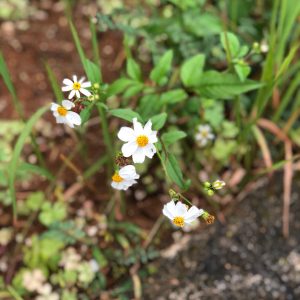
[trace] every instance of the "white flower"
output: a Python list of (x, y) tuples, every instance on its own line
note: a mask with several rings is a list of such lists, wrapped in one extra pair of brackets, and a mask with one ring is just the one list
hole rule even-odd
[(133, 162), (136, 163), (143, 163), (145, 159), (145, 155), (146, 156), (151, 159), (156, 152), (156, 148), (153, 144), (157, 142), (157, 131), (151, 131), (152, 123), (150, 119), (143, 128), (142, 124), (136, 120), (138, 119), (134, 117), (133, 122), (133, 129), (128, 127), (122, 127), (118, 134), (119, 139), (126, 142), (122, 147), (122, 152), (124, 157), (128, 157), (132, 156)]
[(27, 290), (30, 291), (38, 291), (42, 286), (45, 280), (45, 277), (43, 273), (40, 269), (35, 269), (33, 270), (24, 272), (22, 280), (23, 287)]
[(64, 253), (63, 251), (62, 257), (60, 261), (60, 266), (63, 266), (65, 270), (77, 270), (80, 264), (81, 258), (81, 257), (76, 251), (74, 248), (68, 248)]
[(67, 124), (69, 127), (74, 128), (74, 125), (81, 125), (81, 120), (80, 115), (72, 111), (69, 110), (75, 106), (75, 104), (74, 103), (68, 100), (63, 100), (61, 105), (60, 105), (56, 103), (52, 103), (51, 107), (51, 111), (52, 111), (57, 123)]
[(98, 263), (95, 259), (91, 259), (89, 262), (91, 268), (94, 273), (97, 273), (98, 272), (100, 268)]
[(134, 166), (132, 165), (128, 165), (124, 167), (123, 167), (118, 171), (116, 171), (112, 177), (112, 179), (111, 186), (116, 189), (121, 190), (126, 190), (131, 186), (138, 182), (134, 179), (138, 179), (140, 177), (136, 172), (136, 170)]
[(205, 146), (208, 142), (209, 140), (213, 140), (215, 136), (214, 135), (212, 132), (211, 127), (208, 125), (199, 125), (198, 127), (198, 131), (195, 137), (195, 138), (200, 144), (200, 146)]
[(52, 286), (48, 283), (45, 284), (39, 287), (38, 292), (39, 294), (43, 295), (47, 295), (51, 294), (52, 290)]
[(170, 219), (173, 223), (175, 225), (179, 227), (182, 227), (188, 224), (190, 224), (194, 221), (205, 212), (204, 211), (203, 209), (199, 209), (195, 206), (188, 208), (187, 205), (186, 205), (179, 201), (175, 204), (175, 203), (174, 199), (164, 206), (163, 210), (163, 214)]
[(36, 297), (35, 300), (59, 300), (60, 298), (58, 293), (52, 292), (52, 293), (45, 295), (41, 295)]
[(218, 180), (214, 181), (212, 185), (214, 189), (221, 189), (227, 184), (223, 181), (221, 180)]
[(68, 99), (72, 99), (76, 93), (76, 98), (80, 98), (80, 93), (88, 97), (91, 95), (91, 94), (92, 93), (85, 88), (91, 87), (91, 82), (83, 82), (85, 78), (83, 77), (78, 81), (76, 75), (73, 75), (73, 81), (70, 79), (65, 78), (62, 83), (66, 85), (62, 87), (62, 91), (67, 92), (67, 91), (71, 91), (69, 94)]

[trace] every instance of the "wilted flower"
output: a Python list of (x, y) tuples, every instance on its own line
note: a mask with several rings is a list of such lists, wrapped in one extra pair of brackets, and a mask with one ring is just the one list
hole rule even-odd
[(205, 212), (200, 216), (206, 221), (207, 224), (213, 224), (215, 219), (216, 218), (212, 215), (210, 215), (207, 211), (203, 211)]
[(88, 97), (91, 95), (91, 94), (92, 93), (85, 88), (91, 87), (91, 82), (83, 82), (85, 78), (83, 77), (78, 81), (76, 75), (73, 75), (73, 81), (70, 79), (65, 78), (62, 83), (66, 85), (62, 87), (62, 91), (67, 92), (67, 91), (71, 91), (69, 94), (68, 99), (72, 99), (76, 93), (76, 98), (80, 98), (80, 93)]
[(56, 103), (52, 103), (51, 107), (51, 111), (52, 111), (57, 123), (67, 124), (69, 127), (74, 128), (74, 125), (81, 125), (81, 120), (80, 115), (72, 111), (70, 111), (75, 105), (74, 103), (68, 100), (63, 100), (61, 105), (60, 105)]
[(137, 180), (140, 176), (136, 173), (136, 170), (134, 166), (132, 165), (128, 165), (124, 167), (123, 167), (118, 171), (116, 171), (112, 177), (112, 179), (111, 186), (116, 189), (121, 190), (126, 190), (131, 186), (136, 183), (137, 183), (136, 178)]
[(165, 205), (164, 206), (163, 210), (163, 214), (170, 219), (173, 223), (175, 225), (179, 227), (182, 227), (187, 224), (191, 224), (194, 221), (200, 216), (204, 213), (203, 209), (199, 209), (195, 206), (188, 208), (188, 206), (179, 201), (175, 204), (175, 200), (171, 200), (170, 202)]
[(45, 280), (45, 277), (43, 273), (40, 269), (35, 269), (31, 271), (25, 271), (23, 275), (23, 278), (22, 283), (24, 288), (29, 291), (38, 291), (42, 286)]
[(199, 125), (198, 127), (198, 131), (195, 136), (196, 141), (198, 141), (201, 147), (206, 146), (209, 141), (214, 139), (215, 136), (214, 135), (212, 132), (211, 127), (208, 125)]
[(78, 254), (74, 248), (69, 248), (65, 251), (63, 252), (62, 257), (60, 261), (60, 265), (64, 267), (65, 270), (77, 270), (81, 260), (81, 256)]
[(133, 129), (128, 127), (122, 127), (118, 134), (119, 139), (126, 142), (122, 147), (122, 152), (124, 157), (128, 157), (132, 156), (133, 162), (136, 163), (143, 163), (145, 159), (145, 155), (151, 159), (156, 152), (156, 148), (153, 144), (157, 142), (157, 131), (152, 131), (152, 123), (150, 119), (143, 128), (142, 124), (136, 120), (138, 119), (134, 117), (133, 122)]
[(220, 180), (215, 180), (217, 181), (214, 181), (212, 185), (214, 189), (218, 190), (223, 188), (226, 184), (225, 182)]

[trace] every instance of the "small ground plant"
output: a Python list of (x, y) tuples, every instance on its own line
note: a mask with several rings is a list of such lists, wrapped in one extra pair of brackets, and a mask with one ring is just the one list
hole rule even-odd
[[(81, 299), (119, 299), (142, 298), (141, 279), (155, 271), (150, 262), (159, 256), (159, 228), (164, 227), (162, 235), (170, 236), (170, 229), (188, 231), (197, 227), (200, 220), (211, 225), (228, 205), (257, 178), (284, 168), (284, 185), (283, 234), (288, 235), (288, 218), (293, 162), (298, 159), (299, 131), (300, 95), (298, 91), (300, 65), (297, 61), (299, 31), (295, 24), (300, 12), (300, 2), (296, 0), (284, 1), (272, 1), (272, 15), (263, 15), (270, 2), (262, 0), (263, 6), (253, 6), (251, 1), (246, 1), (242, 8), (238, 1), (220, 1), (214, 6), (211, 1), (156, 1), (142, 8), (148, 13), (141, 16), (140, 9), (131, 10), (130, 5), (100, 13), (89, 21), (93, 57), (89, 58), (83, 48), (71, 14), (72, 4), (66, 1), (69, 26), (82, 67), (82, 74), (66, 74), (61, 84), (46, 61), (45, 66), (54, 94), (54, 101), (38, 109), (29, 119), (25, 118), (24, 110), (11, 79), (4, 57), (0, 52), (0, 73), (11, 96), (20, 120), (9, 125), (10, 135), (0, 155), (0, 184), (5, 190), (0, 196), (5, 211), (12, 207), (13, 225), (0, 229), (0, 250), (9, 248), (16, 241), (12, 254), (5, 254), (9, 265), (0, 259), (0, 271), (7, 274), (0, 277), (0, 299), (74, 300)], [(123, 34), (123, 50), (120, 57), (122, 67), (119, 78), (111, 83), (104, 82), (98, 44), (99, 30), (120, 30)], [(132, 201), (150, 196), (161, 213), (150, 229), (143, 228), (130, 221), (130, 208)], [(44, 115), (51, 113), (54, 117), (50, 128), (60, 127), (65, 131), (59, 141), (49, 139), (60, 155), (60, 167), (52, 168), (49, 164), (50, 156), (40, 147), (39, 138), (45, 131), (44, 126), (38, 126)], [(32, 182), (35, 178), (45, 178), (47, 183), (23, 197), (19, 195), (18, 188), (21, 182)], [(89, 156), (91, 145), (98, 145), (95, 140), (102, 142), (105, 149), (93, 161)], [(66, 156), (58, 149), (64, 145), (66, 135), (72, 138), (72, 151)], [(69, 186), (58, 179), (67, 169), (74, 175), (73, 184)], [(101, 204), (95, 204), (93, 198), (102, 193)], [(262, 26), (262, 30), (253, 16), (254, 9)], [(36, 158), (36, 162), (30, 162), (31, 154)], [(8, 146), (15, 140), (14, 147)], [(91, 133), (92, 141), (87, 138)]]

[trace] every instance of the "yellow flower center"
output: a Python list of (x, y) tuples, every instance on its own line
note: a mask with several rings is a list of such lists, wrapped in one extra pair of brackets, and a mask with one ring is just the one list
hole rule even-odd
[(81, 84), (78, 82), (74, 82), (73, 85), (73, 89), (75, 90), (79, 90), (81, 88)]
[(177, 218), (176, 216), (173, 220), (173, 224), (179, 227), (183, 227), (184, 225), (184, 218), (179, 216)]
[(207, 138), (208, 136), (208, 131), (202, 131), (202, 133), (201, 133), (203, 138)]
[(58, 114), (61, 116), (66, 116), (67, 112), (67, 109), (61, 106), (60, 105), (57, 109)]
[(138, 136), (136, 140), (137, 143), (139, 147), (144, 147), (148, 144), (149, 140), (147, 136), (143, 135), (139, 136)]
[(112, 181), (119, 183), (123, 181), (123, 178), (116, 172), (112, 177)]

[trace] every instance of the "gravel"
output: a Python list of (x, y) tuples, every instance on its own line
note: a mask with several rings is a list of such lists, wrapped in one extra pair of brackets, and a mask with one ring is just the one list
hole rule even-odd
[(277, 178), (264, 187), (254, 192), (237, 205), (232, 214), (228, 215), (225, 225), (218, 222), (196, 234), (191, 236), (185, 247), (173, 258), (163, 258), (156, 263), (158, 271), (153, 277), (148, 278), (144, 284), (144, 294), (143, 299), (169, 300), (228, 299), (248, 300), (255, 299), (300, 299), (300, 198), (300, 182), (294, 184), (290, 210), (290, 238), (284, 239), (282, 235), (282, 197), (281, 178)]

